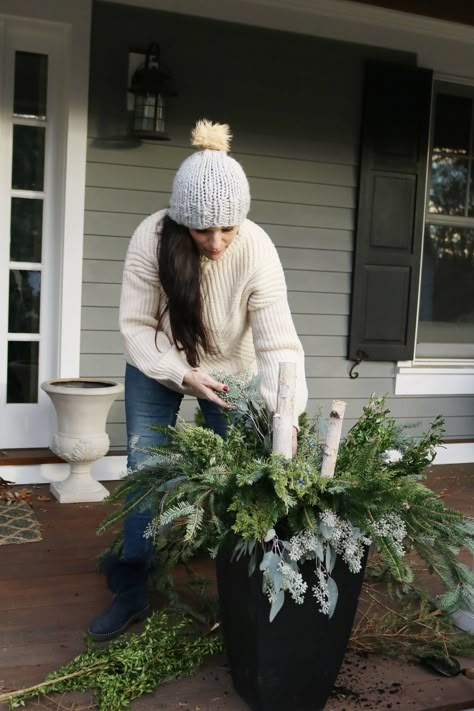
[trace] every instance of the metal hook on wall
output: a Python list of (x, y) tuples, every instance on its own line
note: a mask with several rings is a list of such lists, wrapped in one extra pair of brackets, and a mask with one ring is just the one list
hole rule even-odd
[(353, 364), (349, 372), (349, 377), (352, 379), (357, 379), (359, 376), (359, 372), (356, 372), (355, 369), (357, 367), (361, 364), (361, 362), (368, 359), (368, 355), (364, 351), (358, 350), (356, 353), (356, 359)]

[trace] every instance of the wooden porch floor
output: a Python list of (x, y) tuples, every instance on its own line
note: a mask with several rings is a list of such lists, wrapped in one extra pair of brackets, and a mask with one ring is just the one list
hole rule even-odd
[[(33, 504), (43, 530), (43, 541), (36, 543), (0, 547), (0, 687), (4, 690), (22, 687), (41, 681), (46, 674), (70, 660), (84, 648), (83, 635), (90, 620), (110, 599), (102, 578), (95, 570), (95, 557), (108, 541), (105, 537), (98, 537), (94, 531), (108, 509), (104, 504), (78, 504), (60, 505), (54, 500), (45, 502), (36, 500)], [(389, 709), (401, 711), (451, 711), (474, 708), (474, 683), (463, 676), (449, 679), (436, 676), (416, 665), (408, 665), (376, 657), (364, 658), (349, 652), (338, 680), (338, 687), (350, 689), (354, 694), (329, 700), (326, 711), (351, 711), (355, 709)], [(224, 655), (212, 660), (195, 676), (161, 688), (154, 694), (134, 702), (133, 710), (156, 709), (191, 711), (244, 711), (248, 708), (233, 691)], [(445, 492), (446, 502), (474, 516), (474, 465), (446, 465), (431, 469), (428, 483), (433, 489)], [(92, 698), (85, 694), (69, 694), (53, 701), (31, 702), (27, 708), (74, 709), (88, 708)], [(35, 496), (47, 494), (47, 487), (29, 487)], [(212, 566), (206, 565), (206, 571), (213, 575)]]

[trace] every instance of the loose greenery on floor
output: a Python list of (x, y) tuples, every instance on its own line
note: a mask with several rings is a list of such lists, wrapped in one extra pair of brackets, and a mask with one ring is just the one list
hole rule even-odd
[(153, 614), (148, 620), (142, 633), (123, 636), (105, 646), (88, 641), (86, 651), (57, 671), (49, 675), (44, 682), (29, 688), (0, 695), (0, 703), (7, 703), (11, 709), (23, 706), (28, 699), (42, 695), (48, 695), (54, 692), (85, 691), (93, 690), (99, 711), (122, 711), (129, 708), (131, 701), (147, 693), (151, 693), (162, 684), (195, 673), (207, 656), (221, 650), (222, 646), (219, 636), (213, 632), (202, 633), (196, 630), (194, 622), (188, 617), (168, 611)]
[(376, 584), (365, 581), (363, 585), (359, 606), (349, 645), (352, 650), (409, 661), (422, 661), (426, 658), (444, 660), (449, 660), (457, 656), (466, 657), (474, 657), (474, 635), (460, 630), (456, 627), (448, 614), (437, 608), (423, 591), (413, 589), (403, 593), (398, 590), (390, 592), (386, 581)]

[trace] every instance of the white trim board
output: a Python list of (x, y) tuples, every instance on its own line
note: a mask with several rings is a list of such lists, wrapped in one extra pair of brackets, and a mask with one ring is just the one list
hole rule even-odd
[(399, 363), (395, 381), (395, 395), (425, 395), (429, 396), (442, 395), (467, 395), (474, 394), (474, 366), (460, 367), (430, 367)]
[[(0, 467), (0, 475), (5, 479), (19, 485), (46, 484), (63, 480), (68, 476), (69, 465), (62, 463), (52, 464), (5, 466)], [(448, 443), (438, 449), (434, 465), (451, 464), (474, 463), (474, 443)], [(93, 478), (99, 481), (110, 481), (122, 479), (126, 472), (126, 457), (112, 455), (103, 458), (92, 465), (92, 472)]]
[(26, 23), (49, 29), (62, 39), (65, 48), (62, 71), (60, 98), (63, 108), (61, 141), (65, 149), (64, 173), (61, 181), (62, 191), (58, 191), (57, 235), (58, 244), (62, 243), (59, 258), (59, 270), (62, 278), (60, 299), (58, 363), (58, 370), (48, 377), (78, 377), (80, 365), (80, 341), (82, 282), (82, 269), (87, 133), (89, 66), (92, 0), (40, 0), (0, 0), (0, 13), (5, 21), (17, 24)]
[[(45, 484), (62, 481), (67, 478), (69, 471), (69, 465), (65, 463), (47, 463), (49, 464), (15, 465), (8, 465), (0, 467), (0, 476), (8, 481), (21, 485), (38, 484)], [(112, 455), (103, 458), (92, 464), (92, 474), (93, 478), (99, 481), (119, 480), (126, 474), (126, 457)]]

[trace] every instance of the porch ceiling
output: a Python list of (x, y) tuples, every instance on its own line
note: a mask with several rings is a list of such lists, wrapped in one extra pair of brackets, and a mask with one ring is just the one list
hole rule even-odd
[(440, 0), (369, 0), (365, 3), (360, 0), (228, 0), (224, 3), (220, 0), (200, 0), (199, 4), (192, 0), (103, 0), (128, 5), (177, 13), (295, 33), (372, 46), (381, 47), (415, 53), (418, 58), (418, 64), (430, 68), (439, 74), (470, 78), (474, 61), (474, 11), (470, 2), (446, 3)]
[(444, 0), (351, 0), (360, 4), (365, 4), (427, 17), (435, 18), (447, 21), (470, 25), (474, 25), (474, 4), (468, 0), (466, 2), (448, 3)]
[[(447, 3), (443, 0), (226, 0), (225, 4), (218, 0), (201, 0), (199, 5), (192, 0), (102, 0), (109, 2), (239, 23), (312, 35), (339, 38), (333, 29), (335, 20), (342, 28), (347, 21), (354, 25), (373, 27), (378, 26), (414, 33), (428, 34), (448, 39), (473, 41), (474, 6), (469, 0)], [(359, 42), (357, 34), (349, 38), (354, 42)], [(384, 44), (384, 37), (377, 37), (378, 43)]]

